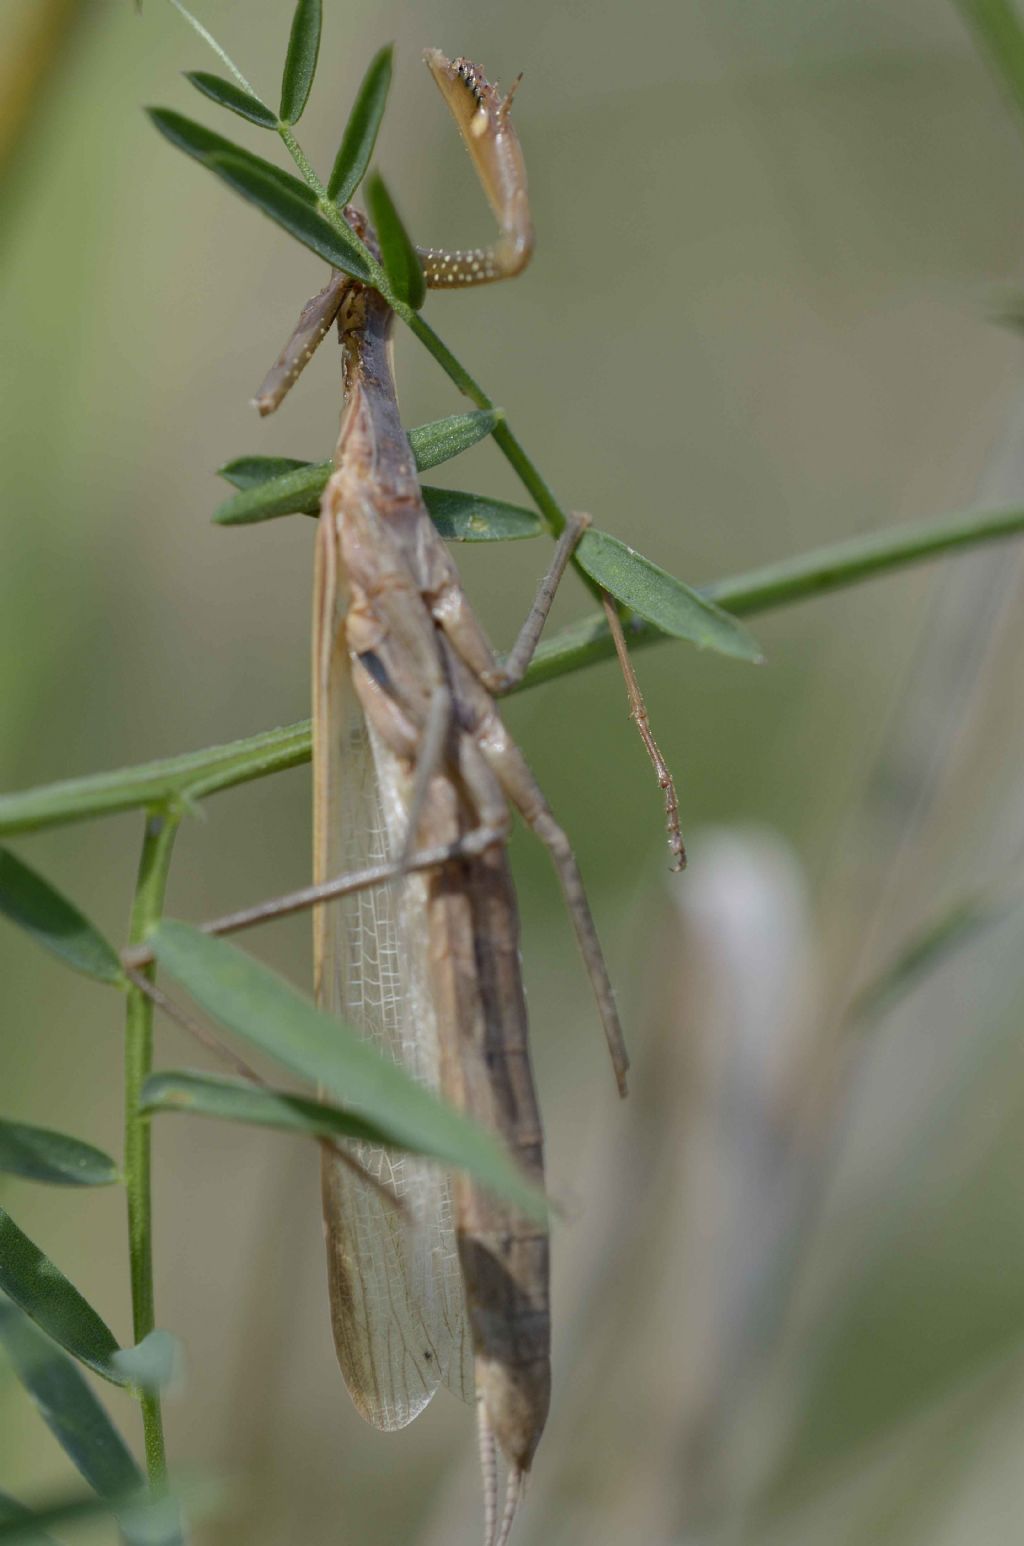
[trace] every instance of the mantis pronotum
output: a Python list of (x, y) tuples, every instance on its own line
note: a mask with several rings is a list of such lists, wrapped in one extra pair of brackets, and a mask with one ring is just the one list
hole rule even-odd
[[(579, 516), (567, 527), (517, 644), (499, 667), (423, 503), (408, 440), (400, 424), (391, 367), (392, 312), (379, 293), (337, 274), (311, 303), (256, 399), (262, 413), (276, 406), (336, 317), (344, 356), (345, 404), (332, 475), (323, 494), (318, 540), (313, 658), (314, 702), (315, 880), (320, 883), (366, 864), (395, 864), (402, 876), (400, 887), (352, 892), (315, 910), (317, 1000), (341, 1012), (471, 1116), (500, 1134), (531, 1175), (542, 1181), (542, 1138), (529, 1060), (515, 899), (504, 850), (511, 803), (541, 838), (554, 859), (598, 1003), (621, 1091), (628, 1065), (614, 999), (575, 859), (528, 767), (497, 715), (493, 695), (521, 678), (536, 644), (556, 586), (587, 520)], [(424, 1163), (367, 1149), (356, 1155), (379, 1185), (371, 1186), (332, 1150), (324, 1150), (323, 1184), (333, 1325), (338, 1356), (355, 1403), (369, 1420), (388, 1430), (410, 1422), (442, 1381), (477, 1398), (486, 1499), (486, 1541), (505, 1543), (547, 1414), (550, 1390), (547, 1232), (461, 1175), (449, 1185)], [(487, 250), (421, 252), (427, 283), (444, 289), (494, 281), (519, 272), (530, 256), (532, 236), (521, 150), (504, 99), (473, 65), (432, 51), (425, 57), (466, 141), (499, 223), (499, 239)], [(495, 1445), (509, 1464), (507, 1506), (498, 1522)], [(419, 852), (440, 847), (453, 857), (428, 871), (415, 865)], [(350, 207), (345, 216), (366, 243), (375, 240), (365, 217)], [(472, 1380), (461, 1316), (463, 1295), (472, 1334)], [(380, 1182), (405, 1204), (400, 1215), (381, 1195)]]

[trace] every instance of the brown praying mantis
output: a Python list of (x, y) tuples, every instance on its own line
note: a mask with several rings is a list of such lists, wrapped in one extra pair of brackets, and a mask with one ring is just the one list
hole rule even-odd
[[(422, 500), (410, 444), (400, 422), (391, 367), (392, 311), (376, 291), (338, 274), (304, 310), (298, 328), (256, 398), (262, 413), (275, 407), (336, 317), (344, 357), (345, 409), (318, 530), (313, 645), (315, 882), (325, 882), (368, 861), (403, 866), (422, 848), (449, 848), (450, 862), (403, 878), (400, 890), (359, 891), (315, 909), (315, 976), (318, 1003), (340, 1012), (476, 1120), (499, 1134), (532, 1177), (543, 1181), (542, 1134), (530, 1063), (515, 898), (504, 849), (511, 803), (550, 849), (599, 1007), (620, 1090), (625, 1093), (627, 1057), (613, 994), (573, 851), (495, 708), (494, 695), (519, 681), (529, 663), (561, 575), (588, 520), (579, 516), (567, 526), (513, 651), (499, 667)], [(323, 1194), (333, 1330), (341, 1367), (359, 1411), (381, 1428), (400, 1428), (421, 1410), (442, 1380), (461, 1394), (476, 1387), (486, 1501), (485, 1540), (504, 1546), (546, 1418), (550, 1391), (548, 1231), (459, 1174), (451, 1186), (425, 1163), (362, 1146), (357, 1160), (406, 1203), (402, 1216), (330, 1148), (323, 1152)], [(522, 151), (504, 99), (473, 64), (430, 51), (425, 59), (458, 124), (499, 223), (499, 239), (486, 250), (421, 252), (427, 284), (452, 288), (509, 278), (525, 267), (533, 244)], [(495, 1442), (509, 1465), (504, 1518), (497, 1519)], [(460, 1301), (464, 1293), (471, 1333), (473, 1380), (469, 1382)], [(374, 240), (364, 217), (349, 207), (345, 215), (365, 242)]]
[[(343, 354), (344, 406), (331, 475), (323, 492), (317, 539), (313, 649), (314, 885), (305, 892), (206, 926), (223, 933), (313, 904), (316, 999), (472, 1119), (500, 1137), (532, 1180), (543, 1185), (542, 1134), (529, 1057), (516, 902), (506, 855), (512, 807), (542, 840), (554, 862), (598, 1007), (620, 1092), (625, 1093), (628, 1061), (614, 996), (575, 857), (518, 747), (501, 722), (494, 699), (522, 679), (535, 650), (557, 587), (590, 517), (570, 518), (513, 649), (499, 664), (464, 592), (456, 569), (428, 513), (398, 409), (391, 357), (394, 314), (384, 296), (360, 280), (337, 271), (310, 303), (256, 398), (261, 414), (275, 410), (336, 320)], [(322, 1174), (332, 1322), (339, 1361), (358, 1410), (380, 1429), (399, 1429), (418, 1415), (442, 1382), (476, 1404), (485, 1490), (485, 1546), (505, 1546), (548, 1412), (550, 1394), (548, 1229), (460, 1172), (451, 1182), (425, 1159), (354, 1141), (324, 1145)], [(428, 50), (425, 59), (458, 125), (499, 226), (494, 244), (468, 251), (417, 249), (428, 286), (455, 289), (513, 277), (527, 264), (534, 243), (522, 153), (505, 96), (471, 63)], [(604, 605), (626, 675), (632, 710), (667, 794), (671, 834), (675, 795), (649, 730), (613, 602)], [(365, 215), (347, 205), (343, 218), (373, 252), (376, 236)], [(506, 1503), (498, 1518), (497, 1449), (509, 1467)]]

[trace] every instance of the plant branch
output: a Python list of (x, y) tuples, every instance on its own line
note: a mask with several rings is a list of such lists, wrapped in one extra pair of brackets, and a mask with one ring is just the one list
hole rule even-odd
[[(70, 780), (0, 797), (0, 835), (11, 835), (140, 807), (185, 806), (210, 794), (308, 762), (310, 755), (310, 724), (306, 721), (241, 740), (131, 768)], [(1009, 538), (1024, 532), (1024, 507), (1002, 511), (967, 512), (933, 523), (900, 527), (833, 545), (704, 586), (701, 592), (735, 615), (751, 615), (828, 593), (946, 553)], [(591, 614), (541, 644), (519, 691), (614, 657), (615, 645), (603, 618)], [(666, 642), (668, 636), (635, 616), (623, 625), (632, 650)]]
[[(130, 1271), (134, 1339), (137, 1344), (155, 1328), (152, 1246), (151, 1143), (149, 1117), (141, 1110), (141, 1088), (152, 1070), (153, 1003), (136, 983), (130, 984), (127, 996), (125, 1051), (125, 1126), (124, 1169), (127, 1195)], [(161, 916), (170, 861), (180, 813), (167, 810), (148, 814), (132, 911), (129, 939), (134, 944), (144, 941)], [(166, 1484), (166, 1460), (159, 1393), (151, 1389), (137, 1392), (141, 1406), (147, 1474), (152, 1487)], [(154, 969), (150, 965), (142, 974), (151, 978)]]

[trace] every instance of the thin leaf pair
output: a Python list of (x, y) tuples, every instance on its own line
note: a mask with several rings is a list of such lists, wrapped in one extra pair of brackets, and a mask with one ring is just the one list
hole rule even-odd
[(231, 81), (207, 72), (188, 72), (187, 77), (194, 86), (213, 101), (261, 127), (275, 129), (297, 123), (307, 103), (318, 59), (322, 22), (321, 0), (298, 0), (293, 18), (282, 78), (279, 114), (275, 114), (257, 95), (222, 46), (179, 0), (171, 0), (176, 8), (230, 69), (235, 79)]

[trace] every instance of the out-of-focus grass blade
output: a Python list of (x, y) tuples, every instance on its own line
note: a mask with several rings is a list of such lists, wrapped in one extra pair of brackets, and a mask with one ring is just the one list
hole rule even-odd
[(53, 1130), (0, 1119), (0, 1172), (44, 1183), (72, 1186), (93, 1186), (110, 1184), (118, 1180), (121, 1174), (114, 1160), (89, 1144)]
[(384, 181), (375, 172), (367, 184), (366, 197), (380, 248), (382, 264), (395, 297), (415, 310), (422, 308), (426, 295), (426, 283), (418, 255)]
[(451, 1109), (338, 1020), (319, 1011), (284, 980), (230, 944), (177, 921), (163, 920), (149, 939), (157, 960), (210, 1015), (299, 1075), (324, 1088), (336, 1101), (377, 1125), (395, 1144), (465, 1170), (537, 1218), (546, 1214), (544, 1199), (494, 1137)]
[(245, 199), (253, 204), (289, 234), (334, 267), (368, 283), (370, 276), (355, 237), (336, 229), (303, 198), (253, 164), (253, 158), (224, 153), (206, 157), (204, 163)]
[(487, 497), (461, 491), (422, 486), (424, 501), (434, 523), (442, 537), (449, 541), (485, 541), (518, 540), (539, 535), (544, 527), (538, 514), (527, 509)]
[(1002, 80), (1011, 100), (1019, 115), (1024, 119), (1024, 23), (1014, 0), (953, 0), (966, 23), (973, 29), (978, 46)]
[(8, 850), (0, 847), (0, 912), (29, 933), (43, 946), (71, 968), (102, 982), (119, 985), (124, 980), (120, 963), (115, 951), (83, 914), (37, 873), (25, 865)]
[(243, 1080), (184, 1071), (161, 1071), (150, 1076), (144, 1083), (141, 1096), (142, 1109), (150, 1113), (179, 1112), (306, 1134), (313, 1137), (348, 1137), (376, 1144), (395, 1144), (389, 1132), (355, 1113), (287, 1092), (265, 1088)]
[(613, 597), (669, 635), (736, 658), (757, 662), (762, 659), (760, 648), (748, 631), (726, 612), (610, 534), (597, 530), (586, 531), (576, 550), (576, 558), (585, 572)]
[[(90, 1494), (62, 1497), (29, 1510), (0, 1495), (0, 1546), (54, 1546), (48, 1530), (59, 1530), (106, 1515), (116, 1516), (124, 1539), (133, 1546), (182, 1546), (183, 1538), (178, 1497), (166, 1493), (156, 1497), (138, 1491), (118, 1498), (108, 1498)], [(191, 1510), (193, 1506), (191, 1491), (187, 1499)]]
[(201, 94), (245, 119), (263, 128), (274, 129), (277, 125), (277, 119), (273, 111), (257, 98), (234, 83), (210, 72), (202, 71), (185, 72), (185, 77)]
[(989, 926), (1002, 920), (1020, 902), (1019, 898), (996, 898), (991, 895), (977, 895), (957, 900), (915, 935), (875, 980), (869, 983), (857, 996), (849, 1008), (847, 1020), (864, 1028), (881, 1018), (933, 970), (943, 964), (949, 957), (970, 944)]
[(0, 1295), (0, 1339), (18, 1377), (34, 1401), (42, 1417), (60, 1445), (89, 1485), (101, 1496), (121, 1496), (142, 1485), (143, 1476), (125, 1442), (75, 1362), (33, 1324), (25, 1314), (11, 1302)]
[[(20, 1229), (6, 1212), (0, 1207), (0, 1289), (23, 1310), (40, 1329), (81, 1363), (113, 1383), (123, 1385), (142, 1383), (145, 1374), (146, 1356), (138, 1351), (144, 1348), (147, 1339), (136, 1349), (125, 1350), (130, 1358), (127, 1372), (117, 1361), (124, 1354), (106, 1323), (60, 1271)], [(132, 1366), (131, 1355), (138, 1355), (142, 1367)]]
[(315, 211), (316, 195), (304, 182), (264, 158), (258, 156), (182, 114), (163, 108), (148, 108), (147, 112), (155, 127), (172, 144), (200, 163), (209, 166), (215, 157), (227, 155), (241, 159), (255, 171), (274, 181), (282, 188)]
[(280, 117), (284, 123), (292, 125), (298, 122), (306, 106), (316, 70), (320, 44), (322, 19), (321, 0), (297, 0), (282, 77)]
[(327, 187), (328, 195), (340, 205), (347, 203), (352, 197), (366, 173), (373, 151), (386, 103), (391, 78), (393, 47), (386, 44), (373, 58), (363, 80), (348, 119)]
[(0, 1492), (0, 1542), (22, 1543), (26, 1546), (54, 1546), (53, 1538), (45, 1532), (43, 1522), (39, 1515), (23, 1505), (6, 1493)]

